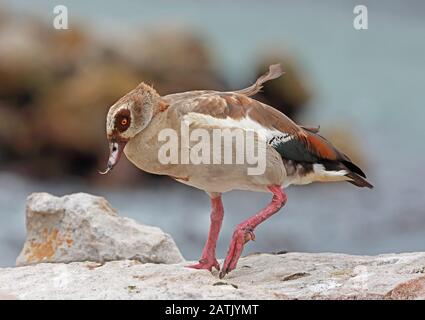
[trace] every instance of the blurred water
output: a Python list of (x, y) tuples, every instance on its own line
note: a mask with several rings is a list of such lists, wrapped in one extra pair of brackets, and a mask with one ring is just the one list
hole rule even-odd
[[(123, 1), (104, 4), (99, 1), (62, 1), (78, 19), (95, 28), (96, 32), (113, 37), (134, 32), (134, 27), (145, 28), (177, 22), (199, 31), (209, 39), (210, 47), (218, 56), (216, 63), (219, 68), (236, 87), (245, 79), (252, 76), (247, 66), (254, 62), (259, 51), (268, 46), (282, 47), (295, 56), (305, 75), (314, 86), (315, 97), (305, 118), (305, 123), (325, 126), (345, 122), (360, 140), (368, 160), (367, 173), (376, 187), (373, 191), (358, 189), (346, 184), (319, 185), (311, 187), (291, 187), (288, 191), (289, 200), (287, 206), (277, 215), (258, 229), (256, 242), (248, 245), (246, 252), (264, 250), (338, 251), (352, 253), (368, 253), (425, 250), (425, 202), (423, 182), (423, 165), (425, 157), (423, 122), (425, 118), (423, 95), (425, 87), (425, 3), (420, 1), (361, 2), (369, 7), (369, 31), (355, 31), (352, 27), (352, 8), (356, 3), (352, 1), (294, 2), (242, 2), (212, 2), (143, 2)], [(174, 183), (164, 186), (154, 181), (147, 189), (133, 190), (94, 189), (79, 183), (40, 183), (0, 173), (0, 265), (12, 265), (24, 238), (24, 208), (26, 195), (36, 191), (50, 191), (57, 195), (73, 192), (84, 191), (105, 196), (120, 213), (147, 224), (157, 225), (173, 236), (186, 258), (197, 259), (208, 231), (209, 217), (209, 200), (202, 192)], [(269, 195), (240, 192), (233, 192), (224, 197), (225, 221), (218, 249), (220, 258), (224, 255), (234, 226), (269, 202)], [(29, 8), (23, 0), (10, 3), (15, 10), (36, 12), (47, 19), (51, 19), (53, 1), (39, 1), (37, 6)]]
[[(355, 188), (348, 184), (307, 186), (305, 187), (292, 187), (287, 190), (289, 199), (287, 205), (276, 215), (257, 229), (257, 241), (248, 244), (245, 253), (259, 251), (329, 251), (365, 254), (402, 251), (425, 250), (424, 237), (425, 217), (423, 211), (425, 200), (417, 189), (408, 187), (394, 190), (390, 192), (380, 185), (372, 192), (362, 189)], [(22, 247), (25, 236), (25, 224), (24, 213), (26, 196), (33, 192), (48, 192), (59, 195), (82, 191), (106, 197), (121, 215), (130, 217), (141, 223), (157, 226), (171, 234), (187, 259), (197, 259), (201, 251), (208, 232), (209, 222), (209, 199), (203, 192), (171, 181), (166, 184), (153, 180), (147, 189), (122, 189), (118, 190), (95, 188), (79, 183), (43, 183), (30, 181), (3, 173), (0, 177), (1, 190), (0, 197), (0, 218), (2, 222), (0, 236), (0, 266), (9, 266), (13, 264), (17, 254)], [(223, 228), (218, 246), (218, 256), (223, 257), (226, 252), (234, 226), (263, 207), (271, 200), (269, 194), (241, 192), (232, 192), (224, 195), (225, 216)]]

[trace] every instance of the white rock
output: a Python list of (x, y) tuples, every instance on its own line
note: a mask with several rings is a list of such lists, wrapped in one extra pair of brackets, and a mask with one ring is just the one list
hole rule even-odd
[(278, 255), (266, 254), (252, 255), (241, 259), (237, 269), (221, 280), (217, 278), (217, 271), (212, 274), (205, 270), (197, 270), (185, 268), (185, 263), (167, 265), (163, 264), (142, 264), (136, 261), (112, 261), (100, 266), (94, 263), (40, 264), (33, 266), (0, 269), (0, 291), (19, 299), (425, 299), (425, 252), (417, 253), (388, 254), (377, 256), (355, 256), (325, 253), (321, 254), (291, 253)]
[(17, 259), (16, 265), (20, 266), (46, 262), (64, 262), (87, 261), (101, 262), (115, 260), (136, 259), (144, 263), (176, 263), (184, 261), (183, 257), (171, 237), (158, 228), (138, 224), (134, 220), (118, 216), (116, 212), (104, 198), (82, 193), (74, 194), (58, 198), (46, 193), (34, 193), (28, 197), (26, 218), (27, 238), (22, 251)]

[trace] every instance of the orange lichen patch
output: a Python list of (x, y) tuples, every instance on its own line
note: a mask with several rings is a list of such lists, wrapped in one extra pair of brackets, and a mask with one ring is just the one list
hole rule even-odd
[(27, 257), (27, 261), (30, 262), (51, 261), (55, 254), (58, 247), (59, 247), (63, 244), (63, 240), (58, 229), (54, 228), (48, 232), (46, 227), (43, 231), (41, 236), (42, 240), (41, 242), (37, 242), (34, 240), (32, 240), (26, 250), (25, 254)]
[(70, 247), (71, 247), (73, 243), (73, 240), (69, 238), (65, 240), (67, 241), (66, 242), (69, 248)]
[(423, 299), (425, 296), (425, 277), (420, 277), (398, 285), (392, 290), (386, 294), (385, 298), (390, 299)]

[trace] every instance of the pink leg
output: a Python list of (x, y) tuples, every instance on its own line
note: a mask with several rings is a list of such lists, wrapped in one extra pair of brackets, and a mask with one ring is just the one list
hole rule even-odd
[(287, 201), (287, 197), (280, 186), (273, 185), (267, 188), (273, 193), (273, 198), (270, 204), (264, 209), (252, 217), (243, 222), (237, 226), (234, 232), (227, 256), (224, 262), (222, 270), (220, 273), (219, 277), (222, 278), (228, 273), (236, 268), (237, 263), (243, 250), (244, 244), (250, 240), (254, 240), (255, 238), (253, 230), (261, 223), (280, 210)]
[(211, 205), (212, 209), (210, 219), (211, 217), (211, 221), (210, 228), (208, 238), (203, 250), (201, 257), (198, 264), (187, 266), (196, 269), (208, 269), (210, 272), (214, 266), (217, 270), (220, 270), (220, 267), (215, 255), (216, 245), (221, 227), (224, 214), (223, 205), (222, 206), (221, 194), (220, 196), (211, 199)]

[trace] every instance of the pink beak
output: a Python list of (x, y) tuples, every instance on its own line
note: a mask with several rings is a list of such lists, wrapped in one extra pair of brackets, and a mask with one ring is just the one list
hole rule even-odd
[(111, 140), (109, 144), (110, 153), (107, 165), (107, 168), (102, 172), (98, 172), (101, 174), (106, 174), (113, 169), (118, 162), (120, 158), (124, 148), (127, 142), (123, 141)]

